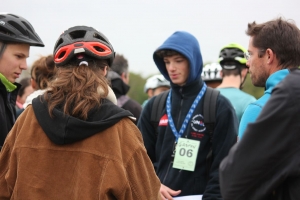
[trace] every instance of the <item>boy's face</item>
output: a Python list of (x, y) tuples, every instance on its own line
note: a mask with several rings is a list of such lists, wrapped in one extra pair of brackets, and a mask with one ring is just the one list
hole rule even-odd
[(29, 57), (29, 50), (30, 46), (27, 44), (8, 44), (2, 55), (0, 59), (0, 73), (5, 76), (7, 80), (8, 80), (12, 83), (14, 83), (16, 79), (20, 77), (22, 70), (26, 70), (27, 68), (26, 58)]
[(183, 86), (186, 82), (189, 75), (189, 64), (188, 60), (184, 57), (180, 55), (175, 55), (171, 56), (168, 56), (163, 59), (169, 76), (173, 84), (176, 84), (180, 86)]

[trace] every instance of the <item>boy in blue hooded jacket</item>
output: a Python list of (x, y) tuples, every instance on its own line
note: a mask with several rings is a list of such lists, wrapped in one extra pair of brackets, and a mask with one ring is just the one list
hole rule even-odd
[[(172, 199), (173, 196), (181, 196), (203, 194), (203, 199), (222, 199), (219, 186), (219, 165), (237, 139), (238, 122), (233, 108), (229, 101), (222, 95), (218, 95), (216, 106), (216, 121), (211, 143), (208, 128), (204, 125), (203, 106), (204, 102), (203, 97), (206, 91), (206, 85), (201, 79), (201, 74), (203, 66), (202, 57), (197, 39), (192, 35), (186, 32), (178, 31), (171, 35), (154, 53), (153, 58), (159, 70), (171, 84), (171, 88), (166, 101), (166, 105), (159, 122), (157, 129), (152, 124), (150, 120), (152, 109), (158, 109), (153, 107), (153, 102), (156, 97), (152, 98), (143, 109), (138, 126), (142, 133), (147, 152), (155, 168), (156, 172), (161, 182), (161, 193), (162, 199)], [(212, 162), (207, 174), (206, 163), (206, 157), (212, 147)]]

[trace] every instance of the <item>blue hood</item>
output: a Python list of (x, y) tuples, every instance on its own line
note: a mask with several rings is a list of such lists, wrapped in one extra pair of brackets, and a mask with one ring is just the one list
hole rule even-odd
[(194, 36), (187, 32), (182, 31), (178, 31), (173, 34), (154, 52), (153, 57), (154, 61), (162, 75), (168, 80), (171, 81), (165, 66), (163, 59), (156, 55), (157, 51), (165, 49), (174, 50), (180, 53), (185, 56), (188, 60), (190, 69), (188, 79), (186, 83), (187, 84), (188, 84), (196, 80), (199, 80), (202, 72), (203, 64), (202, 57), (199, 44), (197, 40)]

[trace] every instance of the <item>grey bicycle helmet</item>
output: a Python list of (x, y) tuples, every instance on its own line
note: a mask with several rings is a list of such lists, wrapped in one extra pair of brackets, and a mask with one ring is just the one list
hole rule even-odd
[(54, 47), (54, 51), (53, 53), (56, 66), (62, 66), (68, 63), (72, 58), (81, 59), (77, 56), (82, 55), (94, 59), (104, 59), (108, 61), (109, 66), (111, 66), (115, 56), (114, 50), (111, 44), (105, 35), (91, 27), (83, 26), (77, 26), (70, 28), (60, 35)]
[(4, 42), (5, 43), (25, 43), (30, 45), (31, 46), (37, 46), (44, 47), (44, 44), (38, 35), (35, 31), (33, 27), (27, 20), (22, 17), (12, 14), (4, 14), (0, 13), (0, 41)]

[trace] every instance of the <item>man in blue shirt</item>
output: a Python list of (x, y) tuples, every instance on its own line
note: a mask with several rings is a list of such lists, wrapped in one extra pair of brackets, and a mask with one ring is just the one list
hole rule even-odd
[(247, 33), (250, 37), (247, 59), (247, 63), (250, 68), (251, 78), (254, 85), (266, 87), (266, 91), (263, 97), (256, 102), (257, 111), (253, 109), (255, 104), (251, 107), (249, 105), (249, 111), (255, 112), (260, 112), (260, 114), (254, 113), (257, 118), (254, 123), (249, 123), (246, 129), (243, 137), (230, 151), (227, 157), (221, 162), (220, 169), (220, 182), (222, 195), (224, 200), (255, 200), (278, 199), (283, 200), (300, 199), (300, 178), (299, 174), (300, 158), (300, 148), (299, 144), (300, 136), (299, 132), (300, 126), (300, 106), (299, 102), (300, 96), (300, 88), (299, 84), (300, 76), (300, 70), (296, 68), (300, 65), (300, 32), (297, 26), (289, 21), (283, 20), (281, 18), (260, 24), (252, 23), (248, 25)]
[(255, 121), (264, 106), (270, 97), (273, 88), (289, 74), (289, 69), (297, 68), (299, 66), (300, 52), (300, 46), (299, 29), (291, 22), (278, 18), (278, 19), (259, 24), (254, 23), (249, 23), (246, 33), (250, 38), (248, 47), (248, 51), (245, 55), (249, 69), (251, 79), (254, 86), (261, 87), (265, 87), (264, 95), (259, 99), (248, 106), (242, 117), (239, 128), (239, 139), (242, 138), (248, 124)]

